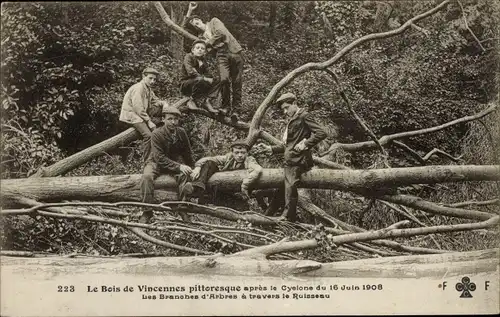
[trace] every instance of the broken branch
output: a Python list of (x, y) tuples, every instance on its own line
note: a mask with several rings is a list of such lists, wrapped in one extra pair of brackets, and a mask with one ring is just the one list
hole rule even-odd
[(256, 111), (252, 119), (247, 139), (248, 144), (253, 145), (258, 136), (257, 132), (259, 129), (265, 113), (281, 89), (282, 89), (298, 76), (306, 72), (316, 70), (323, 70), (332, 65), (349, 52), (360, 45), (370, 41), (391, 37), (401, 34), (411, 27), (412, 24), (434, 14), (442, 9), (451, 1), (446, 0), (435, 7), (410, 19), (398, 28), (385, 32), (368, 34), (352, 42), (337, 53), (333, 58), (321, 63), (308, 63), (301, 66), (289, 73), (274, 86)]

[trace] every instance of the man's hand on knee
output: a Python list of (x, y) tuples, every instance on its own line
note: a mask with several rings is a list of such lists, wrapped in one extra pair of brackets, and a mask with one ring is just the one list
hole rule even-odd
[(188, 176), (192, 174), (193, 170), (188, 166), (187, 165), (183, 165), (181, 164), (179, 168), (180, 168), (180, 172)]
[(200, 175), (201, 167), (197, 166), (199, 167), (195, 167), (192, 171), (191, 175), (191, 179), (194, 180), (198, 179), (198, 178)]

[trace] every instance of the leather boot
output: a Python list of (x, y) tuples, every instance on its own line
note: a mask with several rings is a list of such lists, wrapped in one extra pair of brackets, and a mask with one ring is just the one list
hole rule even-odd
[(288, 221), (292, 222), (296, 222), (297, 220), (297, 209), (298, 199), (296, 198), (294, 198), (290, 200), (288, 204), (285, 208), (280, 218), (284, 218), (288, 219)]
[(238, 122), (238, 117), (237, 115), (233, 113), (234, 114), (231, 114), (230, 118), (232, 123), (235, 124)]
[(192, 194), (194, 190), (193, 186), (191, 182), (186, 182), (184, 186), (180, 186), (179, 191), (180, 196), (180, 200), (185, 200), (189, 198)]

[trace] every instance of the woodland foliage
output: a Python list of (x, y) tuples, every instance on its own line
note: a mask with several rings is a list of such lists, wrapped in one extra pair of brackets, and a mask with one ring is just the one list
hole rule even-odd
[[(162, 73), (154, 91), (159, 97), (173, 101), (180, 97), (177, 81), (179, 62), (170, 48), (171, 32), (164, 25), (154, 7), (149, 2), (47, 3), (11, 3), (2, 4), (1, 74), (2, 178), (28, 177), (40, 168), (116, 134), (126, 127), (117, 121), (121, 102), (127, 88), (139, 80), (142, 69), (147, 66), (155, 67)], [(314, 113), (330, 132), (330, 137), (318, 150), (323, 151), (334, 141), (347, 143), (368, 140), (367, 136), (350, 114), (338, 91), (343, 88), (358, 113), (377, 136), (433, 126), (480, 111), (486, 103), (498, 98), (498, 50), (500, 6), (495, 0), (462, 0), (464, 12), (456, 2), (422, 22), (421, 30), (414, 29), (400, 36), (369, 43), (350, 53), (332, 68), (342, 81), (340, 88), (323, 72), (310, 72), (295, 80), (286, 90), (296, 92), (300, 103)], [(245, 63), (242, 118), (248, 120), (274, 84), (290, 71), (307, 62), (325, 61), (347, 44), (363, 35), (395, 28), (408, 19), (436, 5), (436, 1), (377, 2), (373, 1), (332, 2), (272, 1), (224, 2), (200, 2), (196, 13), (206, 20), (215, 16), (221, 19), (245, 48)], [(456, 156), (470, 151), (464, 158), (468, 164), (481, 163), (471, 147), (464, 148), (464, 141), (473, 146), (481, 143), (470, 131), (485, 132), (475, 123), (461, 125), (433, 134), (407, 139), (405, 143), (423, 154), (436, 147)], [(224, 152), (229, 142), (246, 135), (221, 124), (190, 115), (185, 121), (197, 157)], [(137, 145), (132, 144), (72, 171), (70, 175), (92, 175), (139, 173)], [(102, 235), (102, 224), (82, 229), (80, 223), (70, 224), (62, 220), (46, 220), (44, 227), (33, 221), (21, 241), (42, 250), (62, 252), (66, 248), (54, 243), (46, 246), (33, 240), (36, 235), (45, 235), (50, 241), (55, 233), (83, 232), (82, 236)], [(339, 162), (354, 168), (365, 168), (372, 164), (376, 152), (354, 154), (336, 153)], [(104, 229), (110, 242), (93, 248), (98, 252), (120, 252), (134, 244), (121, 244), (118, 233)], [(280, 114), (271, 111), (261, 127), (277, 137), (286, 123)], [(409, 166), (415, 164), (400, 149), (390, 148), (393, 166)], [(165, 9), (185, 9), (182, 3), (163, 2)], [(273, 159), (261, 163), (266, 166), (275, 166), (280, 162)], [(443, 163), (438, 156), (430, 162)], [(489, 120), (490, 130), (496, 120)]]

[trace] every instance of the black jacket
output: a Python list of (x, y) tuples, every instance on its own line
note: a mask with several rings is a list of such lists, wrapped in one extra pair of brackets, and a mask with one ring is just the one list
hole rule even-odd
[[(209, 71), (208, 70), (208, 66), (204, 58), (200, 59), (196, 58), (191, 52), (185, 55), (183, 63), (181, 67), (180, 74), (181, 80), (185, 80), (189, 79), (200, 78), (203, 76), (210, 77)], [(200, 67), (199, 60), (203, 61)]]
[[(297, 113), (291, 118), (287, 126), (285, 145), (272, 146), (273, 153), (284, 153), (285, 163), (290, 166), (302, 166), (309, 168), (313, 166), (312, 154), (311, 149), (327, 137), (325, 129), (315, 121), (309, 113), (303, 109), (299, 109)], [(300, 153), (293, 148), (304, 139), (306, 139), (305, 144), (308, 148)]]
[(187, 134), (184, 129), (177, 127), (175, 133), (170, 133), (164, 125), (152, 132), (151, 141), (151, 152), (147, 162), (155, 162), (160, 169), (168, 172), (175, 173), (180, 172), (180, 159), (182, 159), (183, 163), (191, 167), (194, 167), (194, 159), (193, 161), (191, 146)]

